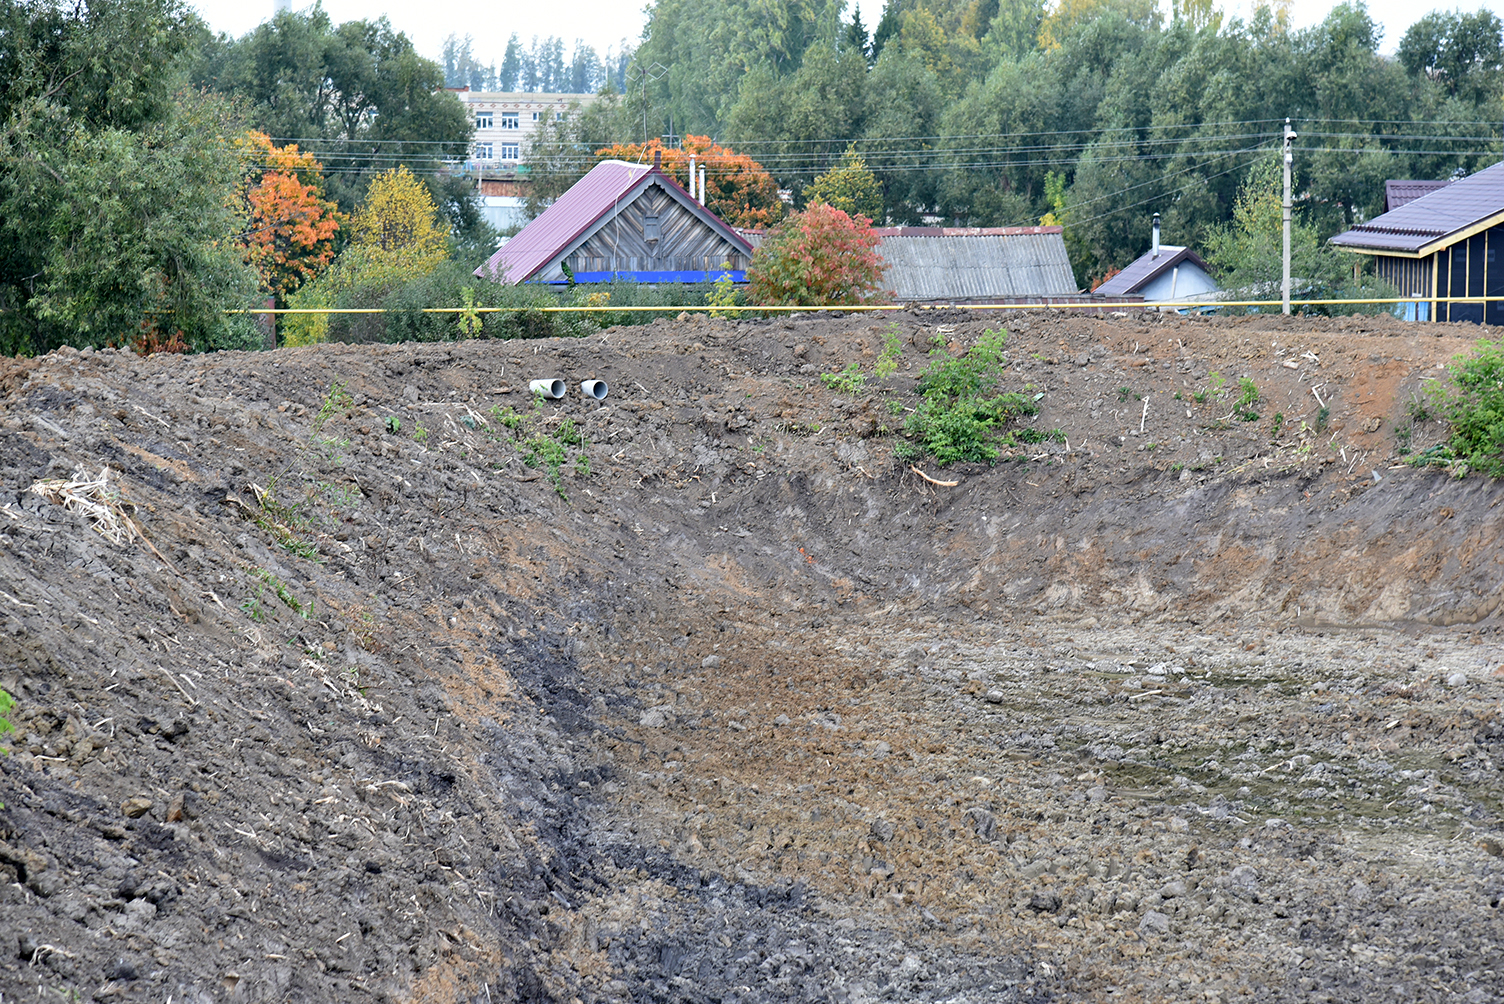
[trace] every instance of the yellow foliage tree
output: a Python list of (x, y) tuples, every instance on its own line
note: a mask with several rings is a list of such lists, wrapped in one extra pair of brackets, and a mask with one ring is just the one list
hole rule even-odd
[(839, 163), (825, 173), (818, 176), (804, 195), (809, 205), (824, 203), (841, 210), (851, 216), (861, 215), (880, 222), (885, 216), (881, 185), (854, 147), (850, 145)]
[[(1214, 31), (1219, 30), (1222, 20), (1222, 12), (1215, 7), (1215, 0), (1172, 0), (1172, 13), (1175, 20), (1187, 23), (1190, 27), (1199, 30), (1209, 27)], [(1283, 0), (1287, 7), (1290, 0)]]
[(437, 210), (426, 186), (405, 166), (384, 172), (372, 181), (365, 200), (357, 209), (351, 223), (352, 244), (366, 250), (410, 254), (422, 259), (432, 259), (435, 264), (447, 257), (447, 228), (439, 221)]
[[(365, 200), (356, 210), (349, 224), (351, 241), (329, 270), (288, 299), (291, 306), (309, 309), (380, 305), (390, 292), (407, 283), (431, 274), (448, 256), (447, 227), (443, 224), (426, 186), (404, 166), (384, 173), (372, 181)], [(285, 345), (317, 344), (331, 337), (328, 314), (290, 314), (285, 324)]]
[(1089, 22), (1109, 13), (1119, 13), (1132, 21), (1150, 22), (1157, 16), (1157, 0), (1056, 0), (1047, 12), (1040, 26), (1039, 43), (1041, 48), (1047, 50), (1059, 49), (1070, 32), (1077, 25)]

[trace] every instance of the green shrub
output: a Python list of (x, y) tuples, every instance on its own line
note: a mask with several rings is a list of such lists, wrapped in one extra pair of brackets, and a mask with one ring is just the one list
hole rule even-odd
[(15, 702), (11, 695), (3, 689), (0, 689), (0, 736), (14, 732), (15, 728), (8, 718), (8, 714), (14, 706)]
[(1469, 470), (1479, 471), (1495, 477), (1504, 476), (1504, 341), (1480, 340), (1473, 355), (1455, 358), (1449, 367), (1450, 382), (1434, 384), (1431, 394), (1435, 412), (1449, 424), (1451, 430), (1448, 447), (1456, 462), (1465, 466), (1459, 473)]
[(860, 392), (864, 386), (867, 378), (861, 371), (858, 363), (852, 362), (841, 371), (837, 372), (822, 374), (821, 379), (826, 387), (839, 393), (854, 395)]
[[(450, 341), (471, 338), (524, 339), (583, 336), (607, 326), (648, 324), (664, 315), (658, 312), (612, 310), (608, 308), (650, 306), (673, 307), (701, 306), (716, 295), (716, 287), (710, 283), (646, 285), (628, 281), (561, 287), (537, 284), (507, 285), (476, 278), (467, 264), (445, 260), (422, 274), (368, 271), (345, 283), (310, 284), (289, 299), (292, 306), (314, 308), (374, 308), (388, 311), (374, 314), (289, 315), (284, 323), (284, 344), (299, 345), (327, 341), (381, 343)], [(549, 312), (545, 308), (563, 306), (606, 308), (587, 312)], [(461, 308), (456, 311), (425, 313), (432, 308)]]
[(1240, 396), (1234, 406), (1234, 411), (1242, 421), (1257, 421), (1261, 416), (1253, 410), (1253, 406), (1260, 400), (1260, 393), (1254, 381), (1249, 378), (1245, 377), (1239, 380)]
[(879, 380), (887, 380), (895, 373), (898, 367), (898, 360), (903, 350), (900, 326), (895, 322), (889, 324), (885, 334), (884, 347), (878, 358), (875, 368), (875, 374)]
[(992, 463), (1000, 454), (993, 441), (996, 432), (1016, 417), (1038, 412), (1035, 403), (1023, 394), (999, 392), (997, 385), (1007, 365), (1003, 350), (1007, 332), (986, 331), (976, 345), (959, 357), (951, 357), (945, 349), (938, 348), (932, 352), (932, 361), (917, 381), (921, 402), (905, 423), (905, 433), (922, 451), (933, 456), (940, 467), (959, 461)]

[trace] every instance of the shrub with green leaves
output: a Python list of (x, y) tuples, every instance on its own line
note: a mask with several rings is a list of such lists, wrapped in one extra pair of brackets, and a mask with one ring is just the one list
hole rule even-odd
[(3, 689), (0, 689), (0, 737), (15, 731), (14, 725), (8, 720), (8, 714), (14, 706), (15, 702), (11, 695)]
[(1449, 424), (1451, 432), (1448, 444), (1453, 463), (1465, 465), (1458, 473), (1474, 470), (1496, 477), (1504, 476), (1504, 341), (1480, 340), (1473, 354), (1455, 358), (1449, 367), (1450, 382), (1434, 384), (1431, 394), (1436, 413)]
[(996, 433), (1017, 417), (1038, 412), (1034, 401), (1017, 392), (1003, 392), (997, 387), (1006, 367), (1004, 348), (1007, 333), (988, 330), (970, 350), (958, 357), (952, 357), (946, 349), (938, 348), (931, 353), (932, 361), (920, 377), (917, 388), (922, 401), (905, 423), (905, 432), (916, 447), (934, 457), (940, 467), (959, 461), (992, 463), (999, 457), (999, 450), (993, 441)]
[(865, 385), (866, 377), (861, 371), (858, 363), (852, 362), (841, 371), (822, 374), (821, 381), (829, 389), (845, 394), (858, 394)]

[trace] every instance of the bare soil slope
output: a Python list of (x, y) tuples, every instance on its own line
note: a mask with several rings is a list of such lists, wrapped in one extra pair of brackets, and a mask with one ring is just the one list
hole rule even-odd
[[(758, 321), (688, 317), (566, 341), (308, 349), (184, 358), (70, 351), (4, 364), (0, 413), (0, 685), (17, 697), (10, 756), (0, 759), (0, 994), (106, 1000), (828, 1001), (1504, 999), (1500, 798), (1500, 486), (1398, 464), (1443, 434), (1409, 404), (1478, 328), (1258, 317), (1236, 320), (930, 312)], [(1026, 435), (995, 466), (911, 464), (894, 458), (895, 439), (930, 351), (963, 352), (991, 325), (1010, 328), (1008, 387), (1039, 401)], [(819, 379), (854, 362), (869, 373), (891, 332), (905, 345), (895, 376), (839, 395)], [(526, 381), (556, 375), (572, 384), (568, 399), (535, 409)], [(587, 376), (611, 383), (607, 401), (586, 403), (574, 387)]]

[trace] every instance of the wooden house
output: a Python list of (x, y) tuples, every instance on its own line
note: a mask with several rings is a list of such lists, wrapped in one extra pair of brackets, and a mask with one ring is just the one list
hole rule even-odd
[(1399, 290), (1399, 295), (1411, 299), (1404, 312), (1407, 319), (1504, 324), (1504, 301), (1488, 302), (1484, 299), (1504, 296), (1504, 172), (1503, 162), (1425, 194), (1330, 239), (1331, 243), (1353, 253), (1374, 255), (1376, 274)]
[(715, 281), (727, 273), (736, 283), (744, 282), (753, 249), (739, 234), (704, 207), (658, 165), (642, 165), (610, 160), (601, 162), (501, 248), (475, 272), (476, 276), (510, 284), (529, 283), (557, 284), (606, 282), (619, 279), (648, 283)]

